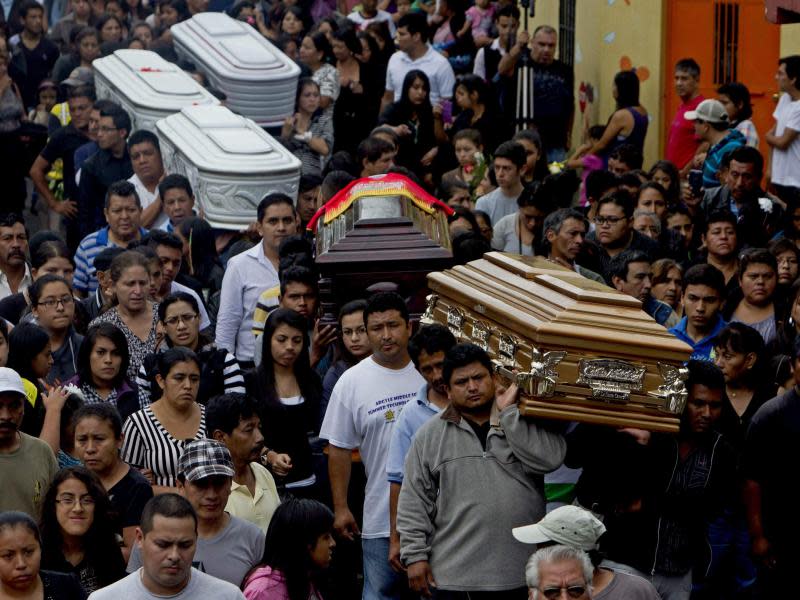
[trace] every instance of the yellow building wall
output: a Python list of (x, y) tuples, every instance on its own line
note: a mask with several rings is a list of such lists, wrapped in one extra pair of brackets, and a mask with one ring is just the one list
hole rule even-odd
[[(572, 139), (574, 148), (581, 142), (584, 123), (591, 125), (604, 124), (615, 110), (615, 103), (612, 94), (613, 79), (623, 63), (636, 68), (640, 81), (640, 100), (651, 116), (645, 148), (645, 169), (660, 158), (663, 116), (661, 112), (662, 98), (662, 70), (664, 15), (663, 0), (632, 1), (624, 0), (577, 0), (575, 21), (576, 31), (575, 64), (576, 97), (579, 101), (576, 107), (576, 117)], [(559, 0), (536, 0), (536, 16), (528, 22), (531, 31), (538, 25), (546, 24), (559, 28)], [(585, 113), (581, 113), (580, 88), (581, 84), (594, 88), (594, 103), (586, 103)]]
[(781, 29), (780, 52), (781, 56), (800, 54), (800, 23), (795, 24), (783, 25), (782, 24)]

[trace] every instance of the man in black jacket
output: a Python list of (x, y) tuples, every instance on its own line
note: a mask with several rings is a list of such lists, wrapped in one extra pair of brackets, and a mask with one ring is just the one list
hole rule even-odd
[(578, 501), (587, 508), (604, 515), (607, 532), (601, 543), (601, 549), (608, 558), (608, 566), (644, 577), (651, 581), (664, 600), (688, 600), (692, 587), (692, 569), (703, 563), (702, 577), (710, 557), (705, 555), (708, 523), (724, 514), (727, 502), (736, 497), (735, 458), (732, 448), (711, 428), (720, 416), (725, 393), (724, 376), (713, 363), (692, 360), (688, 363), (687, 402), (678, 435), (658, 434), (642, 430), (624, 429), (617, 431), (604, 427), (580, 425), (568, 438), (567, 466), (584, 468), (576, 489)]
[(764, 161), (760, 153), (754, 147), (742, 146), (725, 155), (722, 160), (720, 173), (723, 185), (707, 190), (700, 206), (706, 217), (717, 210), (727, 210), (737, 216), (737, 231), (742, 245), (749, 247), (765, 247), (782, 223), (783, 210), (779, 204), (770, 198), (760, 185), (763, 175)]

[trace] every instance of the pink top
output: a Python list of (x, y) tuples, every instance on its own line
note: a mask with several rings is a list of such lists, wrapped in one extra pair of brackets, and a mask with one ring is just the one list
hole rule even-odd
[(700, 94), (696, 98), (680, 105), (671, 124), (666, 145), (666, 159), (674, 163), (681, 170), (693, 157), (700, 143), (699, 139), (695, 136), (693, 122), (685, 119), (685, 112), (694, 110), (705, 98)]
[(471, 29), (473, 37), (476, 37), (481, 34), (488, 36), (492, 25), (493, 17), (495, 10), (495, 6), (490, 4), (485, 10), (477, 6), (470, 7), (466, 12), (467, 17), (471, 20)]
[[(244, 585), (243, 594), (247, 600), (290, 600), (289, 595), (284, 576), (280, 571), (274, 570), (269, 566), (265, 566), (257, 569), (248, 577)], [(322, 600), (322, 598), (315, 589), (312, 583), (309, 595), (308, 600)]]

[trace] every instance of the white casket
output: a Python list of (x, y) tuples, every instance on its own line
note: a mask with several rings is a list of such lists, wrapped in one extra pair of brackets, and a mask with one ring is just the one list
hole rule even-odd
[(299, 66), (248, 24), (234, 19), (223, 13), (205, 12), (171, 27), (176, 52), (183, 58), (194, 63), (199, 70), (203, 72), (213, 86), (226, 94), (226, 105), (233, 111), (251, 119), (261, 126), (280, 126), (286, 117), (294, 113), (296, 89), (300, 73)]
[(196, 200), (206, 219), (213, 227), (234, 230), (244, 229), (255, 220), (258, 203), (268, 193), (279, 192), (287, 194), (296, 201), (301, 165), (300, 160), (251, 120), (235, 114), (223, 106), (197, 106), (184, 107), (181, 112), (157, 121), (156, 131), (160, 141), (166, 172), (184, 174), (194, 187)]
[(156, 121), (180, 111), (183, 107), (193, 105), (218, 105), (219, 101), (188, 74), (152, 51), (129, 49), (121, 49), (108, 56), (94, 61), (93, 66), (97, 96), (118, 102), (128, 113), (132, 121), (132, 130), (145, 129), (154, 131)]

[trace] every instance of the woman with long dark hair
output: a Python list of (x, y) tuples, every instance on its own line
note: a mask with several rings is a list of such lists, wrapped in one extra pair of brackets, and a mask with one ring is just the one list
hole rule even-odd
[(320, 107), (332, 118), (333, 107), (339, 96), (340, 84), (338, 70), (332, 65), (333, 59), (333, 51), (327, 36), (322, 32), (307, 34), (303, 39), (299, 49), (300, 61), (310, 70), (312, 79), (316, 82), (320, 89)]
[(631, 144), (643, 153), (645, 139), (649, 122), (647, 110), (641, 105), (639, 98), (639, 79), (634, 71), (622, 71), (617, 73), (614, 79), (613, 94), (616, 101), (616, 109), (608, 121), (602, 138), (594, 144), (588, 153), (603, 156), (606, 162), (615, 149), (624, 144)]
[(243, 586), (244, 596), (248, 600), (322, 600), (318, 587), (321, 573), (329, 566), (336, 543), (333, 537), (333, 512), (318, 500), (290, 498), (278, 506), (270, 522), (266, 537), (264, 554), (260, 565), (246, 577)]
[(43, 502), (41, 528), (43, 542), (42, 555), (42, 567), (57, 572), (77, 574), (85, 590), (90, 593), (115, 582), (125, 576), (125, 563), (114, 531), (109, 498), (97, 476), (83, 466), (74, 466), (60, 470), (54, 478)]
[(428, 77), (422, 70), (412, 69), (404, 78), (400, 99), (387, 107), (379, 119), (379, 123), (391, 126), (400, 139), (396, 163), (408, 168), (421, 178), (430, 168), (438, 152), (435, 130), (436, 122), (430, 100), (430, 82)]
[(312, 453), (308, 437), (308, 433), (318, 431), (320, 422), (319, 411), (322, 389), (320, 378), (311, 367), (309, 356), (308, 321), (304, 316), (291, 309), (279, 308), (272, 312), (265, 323), (263, 339), (262, 360), (248, 383), (248, 392), (256, 398), (258, 403), (265, 446), (269, 449), (267, 460), (274, 473), (282, 477), (286, 487), (296, 494), (311, 495), (315, 493), (316, 477), (313, 470)]
[(12, 567), (0, 569), (0, 598), (33, 598), (47, 600), (85, 600), (87, 596), (77, 577), (73, 575), (41, 570), (42, 552), (41, 536), (37, 524), (28, 514), (16, 511), (0, 512), (0, 556)]
[(345, 371), (371, 354), (371, 349), (368, 339), (363, 314), (367, 304), (366, 300), (359, 299), (344, 304), (339, 311), (338, 320), (338, 336), (333, 363), (326, 373), (323, 382), (323, 389), (320, 410), (320, 425), (325, 413), (330, 396), (337, 381)]
[[(23, 323), (12, 330), (8, 336), (8, 345), (9, 349), (7, 366), (17, 372), (23, 380), (29, 395), (25, 408), (21, 430), (34, 437), (40, 437), (45, 420), (46, 406), (45, 398), (46, 388), (43, 383), (49, 373), (53, 363), (49, 336), (44, 329), (34, 323)], [(56, 453), (59, 445), (54, 444), (53, 448)]]
[(128, 379), (133, 381), (145, 356), (155, 350), (157, 340), (158, 304), (150, 301), (150, 275), (148, 261), (143, 254), (133, 251), (126, 251), (112, 259), (110, 277), (112, 284), (112, 306), (91, 322), (89, 326), (104, 322), (111, 323), (120, 329), (127, 340), (130, 359), (127, 372)]
[[(159, 319), (166, 335), (159, 348), (163, 350), (175, 347), (187, 348), (196, 354), (200, 367), (200, 381), (198, 395), (198, 401), (205, 404), (212, 398), (223, 393), (245, 393), (244, 380), (240, 366), (235, 357), (223, 348), (217, 348), (211, 339), (200, 331), (199, 305), (193, 296), (184, 292), (176, 292), (166, 297), (158, 306)], [(140, 399), (140, 405), (144, 406), (158, 399), (162, 393), (155, 381), (158, 370), (158, 359), (159, 349), (145, 357), (136, 380)]]
[(746, 141), (746, 145), (758, 148), (759, 144), (759, 136), (752, 119), (753, 113), (749, 89), (743, 84), (739, 82), (732, 82), (721, 85), (717, 90), (717, 98), (725, 107), (732, 127), (744, 135)]
[(735, 322), (729, 324), (719, 332), (715, 342), (715, 362), (725, 376), (727, 401), (723, 403), (723, 412), (718, 426), (728, 441), (741, 451), (743, 447), (746, 431), (751, 419), (760, 406), (775, 395), (775, 385), (765, 377), (765, 344), (758, 331), (743, 323)]
[(281, 136), (282, 141), (302, 162), (302, 173), (307, 174), (321, 175), (333, 147), (333, 126), (331, 114), (323, 110), (320, 103), (320, 86), (311, 78), (302, 78), (298, 83), (294, 116), (286, 118), (282, 127)]
[(493, 102), (488, 85), (482, 78), (472, 74), (461, 75), (457, 80), (454, 91), (454, 97), (455, 103), (460, 111), (447, 133), (451, 140), (458, 131), (465, 129), (475, 129), (480, 132), (484, 150), (487, 155), (492, 155), (498, 143), (497, 136), (497, 125), (494, 118)]
[(121, 453), (123, 460), (131, 465), (149, 470), (152, 474), (153, 490), (155, 494), (175, 491), (177, 487), (178, 463), (187, 441), (206, 438), (205, 407), (196, 402), (200, 379), (200, 369), (196, 354), (185, 348), (172, 348), (158, 355), (159, 374), (155, 378), (162, 391), (161, 398), (129, 416), (123, 427), (124, 440)]
[(76, 305), (71, 284), (65, 279), (56, 275), (46, 274), (36, 280), (27, 290), (30, 298), (32, 312), (37, 322), (49, 335), (53, 364), (47, 377), (47, 383), (64, 383), (77, 373), (77, 358), (83, 339), (74, 329), (73, 324)]
[(123, 420), (140, 408), (136, 389), (127, 378), (127, 371), (129, 356), (127, 341), (122, 331), (113, 324), (101, 322), (89, 328), (80, 349), (77, 362), (78, 372), (68, 383), (80, 389), (86, 404), (102, 403), (115, 407), (119, 412)]
[(355, 155), (359, 143), (368, 136), (376, 122), (381, 90), (376, 85), (374, 70), (369, 64), (359, 61), (357, 57), (362, 53), (362, 46), (353, 27), (344, 27), (333, 31), (331, 43), (337, 72), (339, 76), (340, 90), (339, 96), (334, 106), (333, 122), (334, 128), (334, 153), (343, 150)]
[(662, 186), (666, 191), (666, 198), (669, 207), (679, 203), (681, 194), (680, 183), (681, 179), (680, 174), (676, 166), (672, 162), (665, 160), (658, 160), (651, 168), (648, 174), (650, 180)]
[(221, 289), (224, 272), (220, 258), (216, 248), (214, 231), (208, 222), (199, 217), (189, 217), (181, 222), (175, 233), (180, 237), (184, 244), (184, 260), (182, 264), (186, 268), (186, 272), (178, 276), (190, 279), (186, 284), (193, 288), (195, 287), (192, 283), (197, 282), (198, 286), (206, 292), (209, 297)]
[[(72, 285), (75, 267), (72, 255), (64, 242), (59, 239), (46, 239), (38, 242), (34, 239), (42, 234), (34, 234), (29, 243), (31, 262), (31, 276), (34, 281), (46, 274), (57, 275), (64, 278)], [(27, 287), (25, 290), (10, 295), (0, 300), (0, 316), (15, 325), (19, 323), (29, 308), (30, 302)]]
[(100, 57), (100, 34), (96, 28), (88, 26), (70, 33), (72, 53), (64, 54), (58, 58), (53, 68), (53, 78), (58, 84), (69, 77), (70, 73), (76, 68), (81, 67), (86, 67), (91, 68), (94, 60)]

